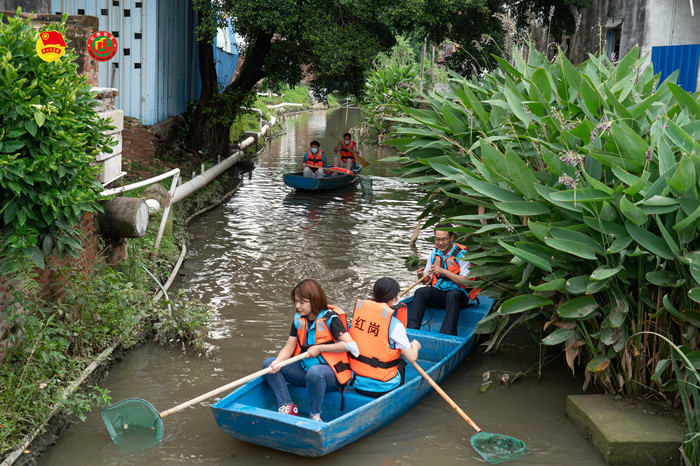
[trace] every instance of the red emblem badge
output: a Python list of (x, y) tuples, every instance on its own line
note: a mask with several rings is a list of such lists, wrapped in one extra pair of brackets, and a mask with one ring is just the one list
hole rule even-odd
[(48, 62), (55, 61), (59, 59), (65, 54), (66, 46), (65, 40), (60, 32), (56, 31), (42, 31), (36, 44), (36, 49), (39, 57)]
[(87, 41), (87, 50), (90, 56), (97, 61), (102, 62), (107, 61), (114, 57), (117, 51), (117, 42), (115, 37), (111, 33), (104, 31), (98, 31), (90, 36)]

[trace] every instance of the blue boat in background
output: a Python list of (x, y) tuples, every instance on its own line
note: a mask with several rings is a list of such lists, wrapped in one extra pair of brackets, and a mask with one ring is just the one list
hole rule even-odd
[[(394, 391), (375, 399), (358, 394), (350, 386), (344, 392), (344, 410), (340, 412), (341, 396), (338, 392), (327, 393), (324, 399), (322, 414), (323, 422), (309, 419), (309, 404), (306, 388), (290, 386), (290, 392), (299, 408), (300, 416), (294, 416), (278, 413), (276, 398), (268, 385), (262, 377), (250, 382), (214, 404), (212, 408), (216, 421), (221, 429), (230, 436), (248, 442), (300, 455), (312, 457), (325, 455), (353, 442), (387, 425), (405, 413), (431, 392), (432, 388), (410, 364), (406, 368), (406, 383)], [(476, 303), (472, 303), (461, 311), (458, 326), (458, 336), (443, 335), (438, 333), (444, 316), (444, 310), (427, 308), (421, 330), (408, 330), (409, 339), (417, 339), (421, 344), (418, 363), (437, 383), (441, 382), (464, 360), (475, 344), (476, 338), (474, 332), (479, 321), (487, 315), (495, 302), (490, 298), (481, 295)], [(404, 300), (410, 307), (413, 298), (408, 298)]]
[(284, 184), (290, 187), (303, 190), (318, 191), (326, 191), (340, 188), (357, 182), (359, 178), (358, 176), (362, 167), (356, 164), (352, 170), (353, 174), (343, 174), (341, 173), (327, 174), (322, 178), (318, 179), (316, 178), (304, 177), (301, 172), (288, 173), (284, 174), (283, 178)]

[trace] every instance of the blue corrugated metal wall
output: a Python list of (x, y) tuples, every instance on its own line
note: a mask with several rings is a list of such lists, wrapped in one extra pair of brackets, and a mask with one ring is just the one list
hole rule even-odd
[(697, 89), (697, 81), (700, 52), (700, 44), (695, 44), (691, 45), (657, 46), (652, 47), (651, 59), (655, 73), (661, 72), (661, 81), (665, 80), (674, 71), (679, 70), (679, 74), (677, 84), (689, 93), (694, 93)]
[(194, 97), (194, 19), (190, 0), (149, 0), (145, 1), (125, 0), (51, 0), (51, 13), (85, 14), (98, 17), (100, 30), (109, 31), (117, 37), (118, 53), (111, 61), (99, 63), (99, 86), (119, 88), (119, 94), (115, 103), (126, 115), (140, 119), (143, 124), (153, 124), (185, 111), (188, 100)]
[[(229, 22), (225, 32), (231, 45), (231, 53), (226, 52), (217, 46), (218, 36), (214, 41), (214, 58), (218, 83), (221, 89), (225, 88), (232, 82), (234, 74), (238, 64), (239, 56), (235, 34), (232, 26)], [(197, 99), (201, 92), (202, 83), (201, 82), (201, 77), (198, 71), (195, 75), (195, 82), (194, 95)], [(199, 65), (198, 58), (199, 60), (198, 47), (195, 50), (195, 61), (197, 69)]]

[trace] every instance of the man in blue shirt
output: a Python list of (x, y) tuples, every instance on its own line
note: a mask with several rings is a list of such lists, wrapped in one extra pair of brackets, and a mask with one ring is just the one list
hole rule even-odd
[(431, 285), (418, 289), (415, 293), (406, 328), (413, 329), (420, 329), (425, 309), (429, 307), (445, 309), (445, 317), (440, 330), (442, 334), (456, 335), (460, 310), (469, 304), (469, 290), (466, 285), (471, 264), (467, 261), (462, 259), (463, 254), (467, 252), (466, 248), (454, 242), (454, 233), (445, 229), (453, 228), (452, 224), (436, 224), (435, 231), (435, 247), (432, 251), (425, 267), (417, 270), (418, 278), (426, 277), (424, 281)]

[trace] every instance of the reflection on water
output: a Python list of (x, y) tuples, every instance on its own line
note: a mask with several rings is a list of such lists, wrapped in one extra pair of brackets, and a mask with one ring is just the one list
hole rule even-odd
[[(422, 196), (414, 187), (390, 176), (390, 164), (369, 165), (361, 173), (372, 181), (372, 197), (362, 196), (360, 185), (320, 194), (297, 192), (282, 185), (283, 173), (297, 170), (310, 141), (317, 139), (330, 158), (336, 141), (332, 135), (340, 136), (359, 121), (359, 111), (342, 109), (292, 115), (283, 122), (285, 135), (275, 139), (260, 153), (255, 169), (227, 204), (198, 218), (188, 229), (193, 238), (178, 286), (212, 307), (211, 357), (194, 357), (179, 345), (161, 347), (150, 343), (129, 352), (100, 386), (110, 389), (114, 401), (137, 396), (148, 400), (161, 411), (260, 369), (263, 358), (275, 354), (286, 340), (293, 312), (289, 292), (298, 281), (311, 276), (320, 280), (331, 302), (351, 312), (356, 299), (367, 297), (376, 278), (392, 275), (405, 289), (416, 277), (403, 263), (410, 253), (409, 240), (421, 209), (417, 202)], [(164, 418), (165, 440), (151, 449), (127, 454), (112, 444), (97, 412), (68, 429), (40, 462), (47, 465), (100, 464), (318, 464), (357, 465), (484, 464), (469, 442), (473, 430), (437, 395), (430, 395), (411, 411), (387, 427), (328, 456), (315, 459), (298, 457), (233, 440), (218, 429), (209, 407), (218, 397)], [(541, 383), (529, 377), (508, 388), (497, 386), (485, 394), (478, 394), (482, 373), (490, 370), (523, 371), (537, 362), (537, 351), (514, 346), (511, 351), (492, 355), (474, 353), (443, 385), (444, 390), (485, 430), (523, 439), (532, 453), (516, 464), (560, 464), (601, 465), (598, 456), (564, 415), (565, 394), (577, 392), (580, 385), (561, 366), (545, 368)], [(371, 161), (394, 155), (389, 149), (361, 144), (361, 155)], [(426, 256), (431, 246), (426, 232), (417, 245), (420, 256)]]

